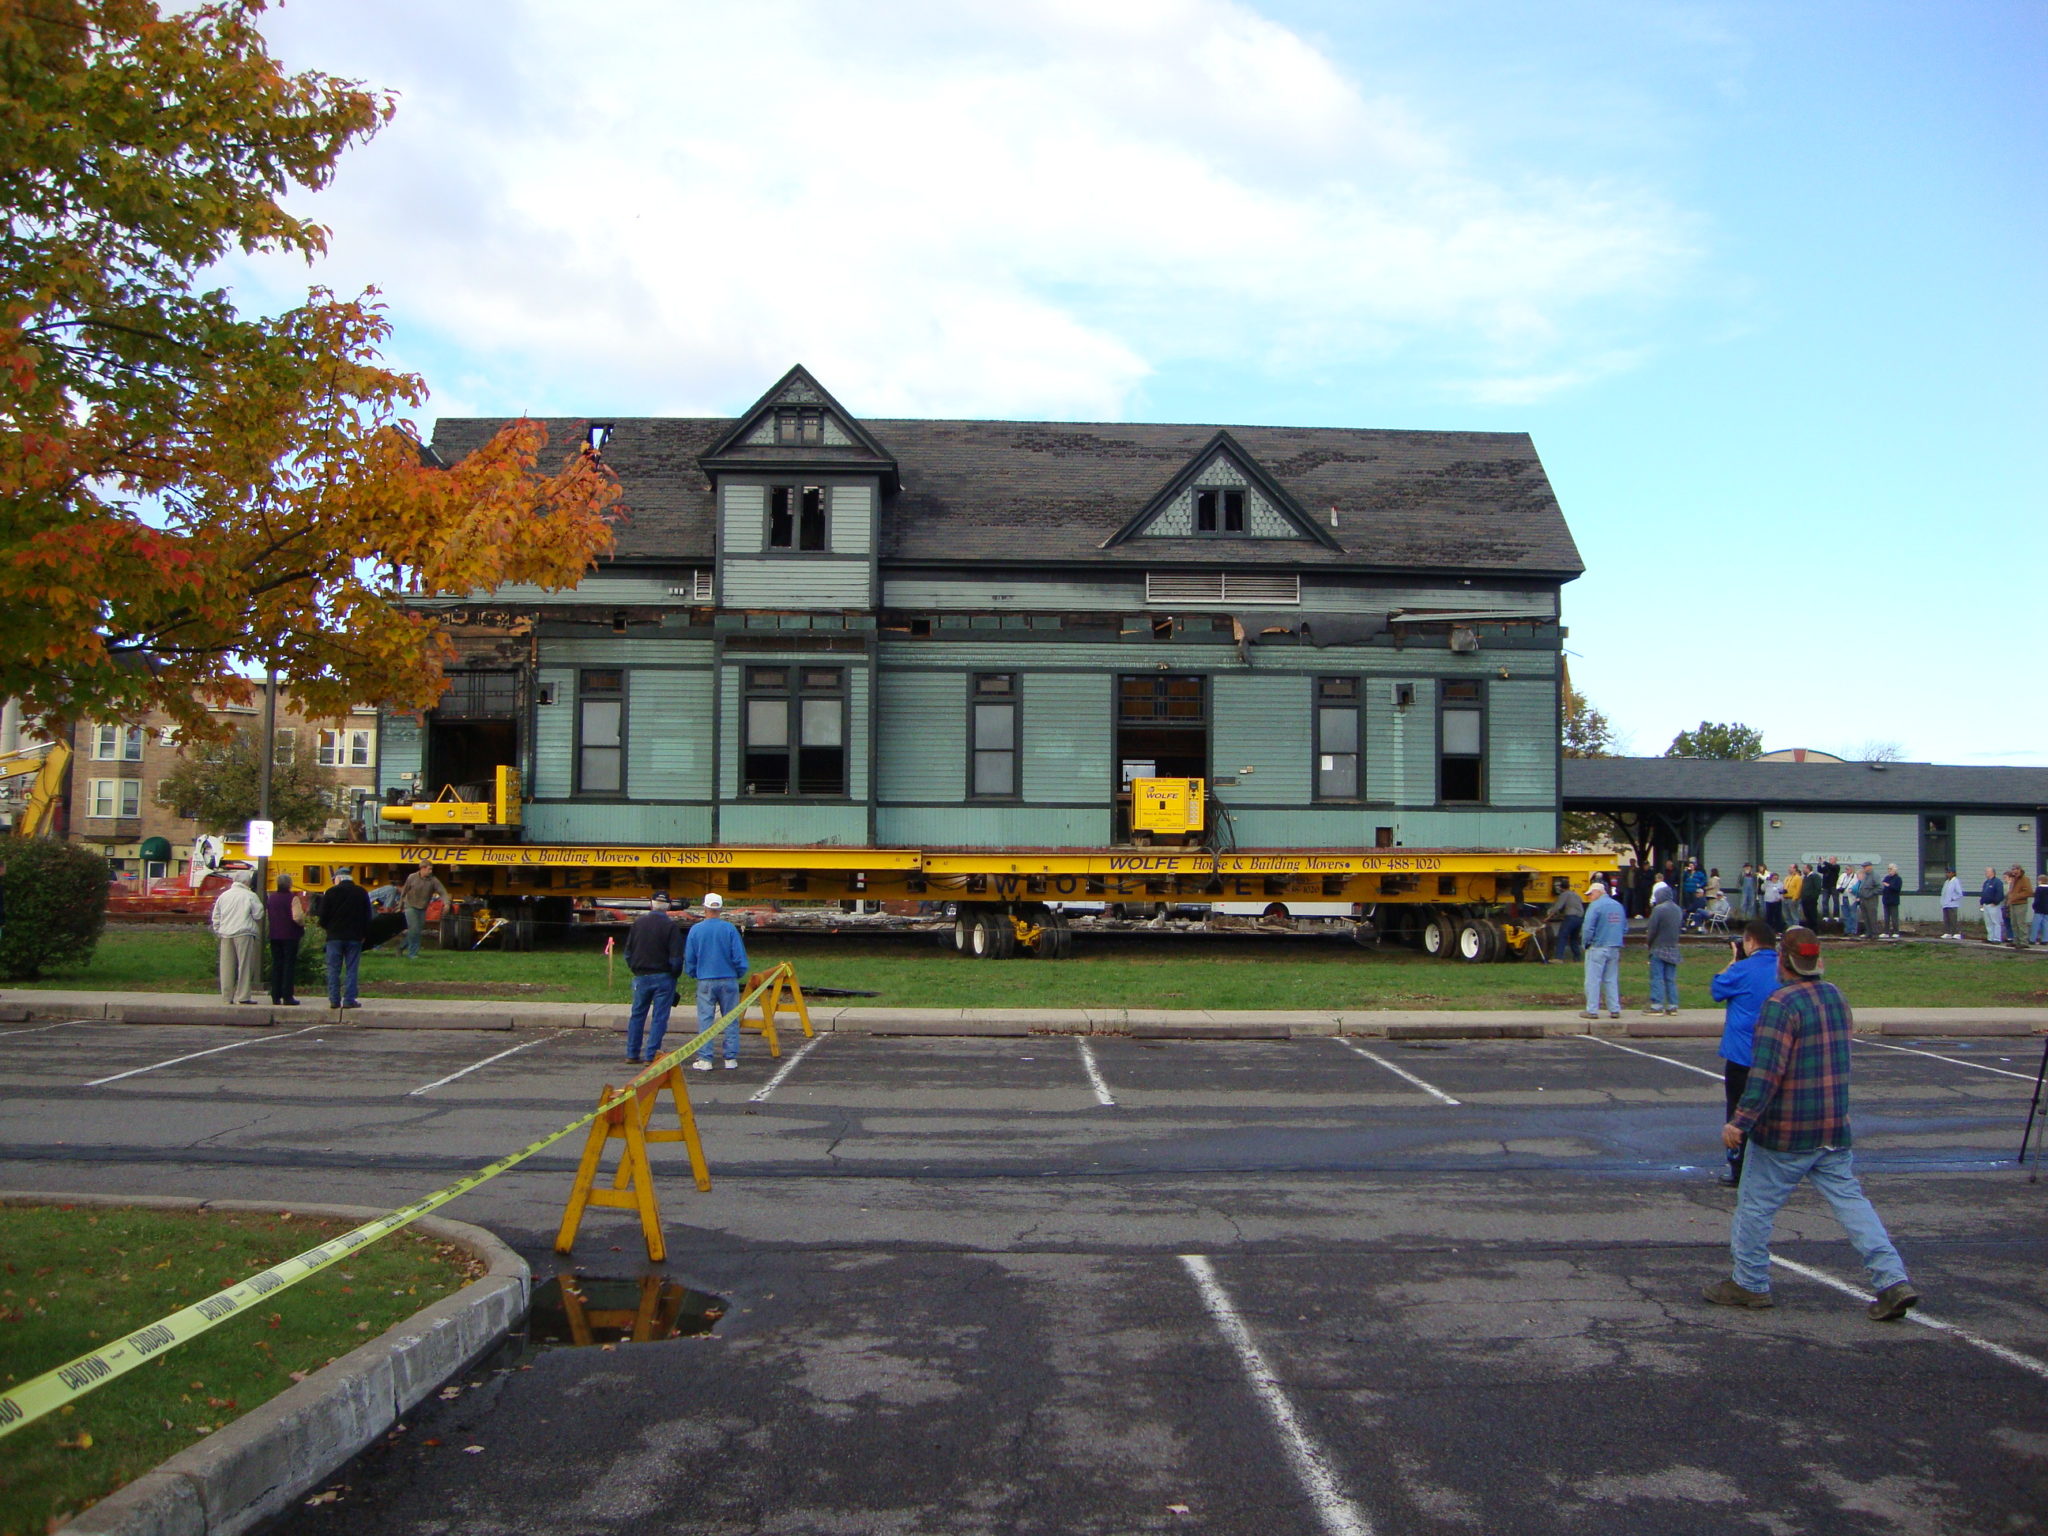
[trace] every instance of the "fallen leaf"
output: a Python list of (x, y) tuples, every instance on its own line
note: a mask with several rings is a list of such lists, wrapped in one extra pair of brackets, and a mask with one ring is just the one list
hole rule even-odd
[(304, 1501), (307, 1506), (323, 1505), (337, 1501), (340, 1494), (334, 1490), (326, 1490), (309, 1498)]
[(296, 1382), (302, 1382), (307, 1379), (308, 1372), (301, 1370), (295, 1370), (289, 1373), (290, 1379)]
[(60, 1440), (57, 1444), (59, 1448), (71, 1450), (83, 1450), (90, 1449), (94, 1443), (93, 1438), (89, 1432), (81, 1430), (76, 1436)]
[(451, 1385), (441, 1389), (438, 1396), (443, 1400), (452, 1400), (460, 1396), (463, 1389), (458, 1385)]
[(468, 1445), (463, 1448), (465, 1454), (479, 1454), (483, 1452), (485, 1448), (480, 1445)]
[(1175, 1503), (1166, 1506), (1168, 1512), (1179, 1515), (1187, 1515), (1191, 1514), (1190, 1505)]

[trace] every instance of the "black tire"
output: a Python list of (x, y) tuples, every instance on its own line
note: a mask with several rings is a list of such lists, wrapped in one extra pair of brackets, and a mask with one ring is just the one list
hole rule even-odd
[(1072, 930), (1064, 914), (1048, 909), (1037, 918), (1042, 932), (1036, 952), (1039, 958), (1061, 960), (1071, 957)]
[(950, 932), (950, 946), (959, 954), (977, 954), (972, 937), (977, 919), (969, 910), (962, 908), (955, 917)]
[(1285, 903), (1278, 901), (1273, 901), (1268, 903), (1261, 914), (1262, 920), (1278, 919), (1283, 920), (1290, 920), (1292, 915)]
[(514, 919), (512, 931), (515, 935), (515, 948), (520, 952), (530, 952), (534, 949), (535, 933), (535, 920), (532, 916), (522, 915)]
[(1458, 925), (1454, 941), (1453, 956), (1461, 961), (1474, 964), (1485, 963), (1492, 957), (1494, 944), (1483, 920), (1467, 920)]
[(441, 949), (451, 951), (465, 948), (465, 929), (468, 925), (461, 915), (451, 912), (445, 912), (439, 921), (438, 944)]
[(1448, 928), (1444, 916), (1430, 909), (1416, 916), (1415, 929), (1417, 947), (1425, 954), (1435, 958), (1448, 958), (1451, 952), (1454, 931)]
[(998, 910), (975, 913), (970, 934), (971, 953), (978, 959), (1005, 959), (1014, 955), (1016, 944), (1015, 932), (1007, 913)]

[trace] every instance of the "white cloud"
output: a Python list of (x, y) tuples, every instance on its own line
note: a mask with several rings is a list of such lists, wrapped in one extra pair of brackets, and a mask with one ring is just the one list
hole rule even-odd
[[(336, 231), (322, 282), (382, 287), (400, 327), (399, 361), (428, 370), (439, 410), (726, 410), (800, 359), (861, 412), (1117, 417), (1150, 373), (1203, 360), (1280, 376), (1422, 351), (1449, 392), (1480, 400), (1528, 401), (1627, 364), (1637, 320), (1689, 262), (1688, 221), (1652, 196), (1628, 188), (1487, 176), (1419, 108), (1350, 79), (1305, 39), (1228, 0), (1022, 0), (998, 7), (909, 0), (569, 5), (302, 0), (265, 21), (286, 62), (364, 78), (402, 93), (398, 117), (312, 206)], [(303, 268), (271, 264), (248, 275), (273, 297), (304, 281)]]

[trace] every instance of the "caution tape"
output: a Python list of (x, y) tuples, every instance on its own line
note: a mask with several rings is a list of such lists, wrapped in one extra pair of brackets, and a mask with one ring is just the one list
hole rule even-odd
[(0, 1395), (0, 1439), (250, 1308), (460, 1197), (575, 1132), (630, 1098), (642, 1084), (669, 1071), (682, 1058), (693, 1054), (744, 1013), (768, 987), (791, 969), (786, 963), (775, 966), (726, 1013), (686, 1043), (662, 1054), (613, 1097), (557, 1130), (407, 1206), (373, 1220), (134, 1331), (103, 1348), (92, 1351)]

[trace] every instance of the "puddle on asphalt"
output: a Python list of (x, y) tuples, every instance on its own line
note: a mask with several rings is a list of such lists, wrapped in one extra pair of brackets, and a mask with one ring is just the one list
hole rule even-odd
[(533, 1288), (528, 1323), (528, 1348), (655, 1342), (710, 1334), (727, 1310), (726, 1300), (657, 1275), (618, 1279), (563, 1274)]

